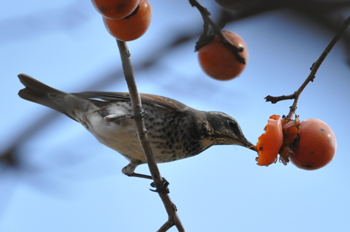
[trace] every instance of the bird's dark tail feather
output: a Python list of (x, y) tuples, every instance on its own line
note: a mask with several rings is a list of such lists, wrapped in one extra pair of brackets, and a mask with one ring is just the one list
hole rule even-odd
[(24, 86), (26, 87), (18, 92), (19, 96), (24, 99), (30, 101), (46, 106), (64, 114), (73, 119), (67, 112), (67, 108), (62, 105), (62, 101), (67, 94), (67, 93), (58, 90), (46, 85), (31, 77), (25, 74), (20, 73), (18, 76), (21, 82)]

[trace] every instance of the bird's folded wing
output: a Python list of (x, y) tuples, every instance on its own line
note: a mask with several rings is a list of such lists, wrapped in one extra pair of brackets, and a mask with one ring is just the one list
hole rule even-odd
[[(168, 110), (176, 111), (180, 113), (186, 111), (190, 108), (189, 107), (182, 103), (175, 100), (169, 98), (156, 95), (146, 94), (140, 94), (141, 98), (143, 104), (151, 105), (151, 106), (164, 108)], [(86, 91), (88, 92), (74, 93), (72, 94), (78, 97), (95, 101), (99, 102), (98, 101), (106, 103), (111, 103), (121, 101), (130, 101), (130, 94), (126, 92), (108, 92), (90, 91)]]

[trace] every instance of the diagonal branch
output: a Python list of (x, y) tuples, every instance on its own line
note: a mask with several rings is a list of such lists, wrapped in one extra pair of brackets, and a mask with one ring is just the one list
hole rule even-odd
[(309, 75), (300, 87), (293, 94), (289, 95), (285, 95), (276, 97), (268, 95), (265, 98), (267, 102), (269, 101), (272, 103), (277, 103), (278, 101), (290, 99), (294, 99), (294, 101), (287, 116), (288, 119), (292, 119), (293, 115), (294, 115), (297, 108), (297, 104), (300, 96), (302, 92), (309, 83), (313, 81), (319, 68), (326, 57), (337, 42), (343, 35), (345, 32), (350, 23), (350, 15), (343, 23), (341, 28), (340, 29), (325, 49), (317, 60), (311, 67), (311, 71)]
[[(121, 41), (117, 40), (117, 42), (122, 62), (125, 78), (129, 89), (137, 131), (138, 137), (142, 148), (146, 157), (149, 168), (153, 179), (156, 186), (161, 186), (163, 179), (160, 173), (158, 168), (149, 143), (146, 129), (144, 123), (143, 116), (142, 104), (140, 96), (138, 92), (134, 76), (133, 71), (132, 65), (130, 59), (130, 54), (126, 42)], [(176, 208), (174, 204), (171, 200), (168, 194), (162, 192), (158, 192), (158, 193), (162, 200), (168, 214), (169, 218), (167, 223), (165, 223), (167, 230), (172, 226), (175, 225), (180, 232), (186, 231), (185, 230), (178, 216)], [(171, 226), (170, 226), (168, 222), (171, 222)], [(160, 231), (166, 231), (165, 229)]]

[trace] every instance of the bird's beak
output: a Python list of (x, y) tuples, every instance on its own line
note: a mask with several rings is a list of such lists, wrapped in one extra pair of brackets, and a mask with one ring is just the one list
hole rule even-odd
[(254, 145), (245, 138), (243, 138), (243, 140), (242, 138), (240, 142), (243, 144), (240, 146), (243, 146), (254, 151), (257, 151)]
[(256, 152), (257, 152), (257, 150), (255, 146), (253, 145), (246, 147), (248, 148)]

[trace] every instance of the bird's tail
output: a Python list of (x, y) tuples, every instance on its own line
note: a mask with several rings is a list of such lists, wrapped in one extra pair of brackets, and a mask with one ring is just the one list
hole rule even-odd
[[(69, 101), (68, 103), (65, 97), (70, 94), (58, 90), (46, 85), (31, 77), (25, 74), (19, 74), (18, 76), (21, 82), (24, 86), (26, 87), (18, 92), (19, 96), (24, 99), (30, 101), (46, 106), (66, 115), (71, 118), (75, 120), (72, 115), (73, 111), (74, 104), (79, 102)], [(76, 101), (79, 101), (79, 99), (75, 98)]]

